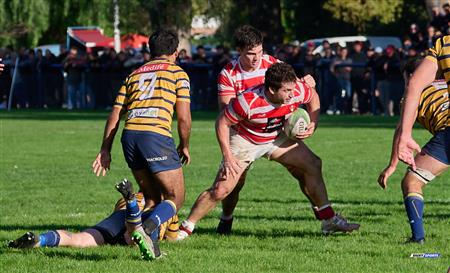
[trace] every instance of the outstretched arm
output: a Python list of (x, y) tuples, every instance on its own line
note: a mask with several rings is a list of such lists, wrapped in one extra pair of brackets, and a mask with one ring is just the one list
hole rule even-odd
[(108, 169), (110, 169), (111, 157), (110, 153), (112, 148), (113, 141), (119, 126), (120, 120), (122, 113), (122, 107), (113, 107), (113, 108), (109, 116), (105, 126), (103, 139), (100, 151), (92, 164), (93, 172), (98, 176), (105, 176)]
[(400, 130), (399, 135), (400, 133), (398, 144), (396, 145), (398, 148), (398, 158), (415, 169), (414, 155), (414, 151), (420, 152), (420, 147), (414, 140), (412, 137), (412, 128), (416, 117), (416, 113), (419, 103), (420, 95), (423, 89), (432, 82), (435, 78), (438, 67), (437, 63), (435, 61), (425, 58), (415, 71), (408, 84), (405, 96), (405, 102), (401, 117)]

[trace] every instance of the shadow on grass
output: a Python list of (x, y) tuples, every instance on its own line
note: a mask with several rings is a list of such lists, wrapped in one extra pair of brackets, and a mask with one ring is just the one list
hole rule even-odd
[[(319, 229), (317, 231), (299, 230), (295, 230), (275, 229), (267, 230), (253, 229), (249, 228), (247, 229), (233, 229), (231, 235), (227, 235), (233, 237), (255, 237), (260, 239), (275, 238), (287, 237), (308, 238), (315, 238), (324, 236)], [(215, 229), (209, 229), (198, 227), (200, 228), (196, 228), (194, 234), (203, 235), (215, 236), (220, 237), (226, 237), (225, 235), (221, 235), (217, 234)]]
[(81, 231), (91, 227), (93, 226), (75, 225), (56, 224), (38, 225), (14, 225), (0, 224), (0, 230), (3, 231), (28, 230), (26, 231), (52, 230), (64, 230), (77, 231)]
[(85, 252), (81, 249), (69, 248), (48, 248), (44, 249), (40, 248), (26, 249), (12, 249), (5, 246), (5, 247), (0, 248), (0, 255), (12, 254), (19, 253), (22, 255), (42, 255), (51, 258), (63, 258), (75, 260), (80, 261), (100, 261), (116, 260), (120, 257), (116, 255), (106, 254), (104, 255), (96, 253), (91, 253), (93, 251)]

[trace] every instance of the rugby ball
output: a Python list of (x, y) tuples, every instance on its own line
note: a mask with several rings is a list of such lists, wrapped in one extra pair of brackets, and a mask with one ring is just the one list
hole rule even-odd
[(298, 108), (297, 110), (293, 112), (289, 118), (285, 121), (284, 130), (284, 131), (289, 138), (295, 139), (297, 134), (304, 133), (307, 129), (308, 124), (309, 125), (310, 121), (310, 117), (308, 113), (305, 109), (301, 108)]

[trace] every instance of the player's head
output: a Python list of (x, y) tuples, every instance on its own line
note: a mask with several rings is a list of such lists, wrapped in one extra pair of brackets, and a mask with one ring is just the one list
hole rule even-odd
[(257, 69), (260, 63), (263, 52), (263, 45), (262, 47), (263, 40), (263, 36), (261, 32), (257, 29), (249, 25), (245, 25), (240, 27), (235, 31), (234, 36), (236, 46), (238, 52), (240, 56), (240, 62), (245, 70)]
[(403, 76), (406, 87), (408, 84), (409, 80), (414, 72), (420, 64), (422, 62), (423, 58), (417, 57), (419, 58), (412, 58), (408, 60), (404, 66), (403, 71)]
[(177, 34), (172, 31), (165, 29), (161, 29), (156, 31), (150, 36), (149, 41), (149, 47), (150, 53), (153, 58), (164, 56), (170, 56), (176, 54), (179, 42)]
[(289, 64), (283, 63), (275, 63), (266, 71), (265, 78), (265, 87), (266, 91), (269, 95), (269, 100), (274, 103), (280, 104), (281, 103), (287, 103), (293, 96), (293, 91), (295, 90), (297, 78), (294, 69)]

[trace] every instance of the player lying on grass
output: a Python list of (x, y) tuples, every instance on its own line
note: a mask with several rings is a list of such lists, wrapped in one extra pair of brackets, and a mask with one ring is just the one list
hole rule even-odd
[[(128, 181), (124, 180), (115, 186), (121, 193), (124, 192), (127, 196), (120, 199), (116, 204), (112, 214), (97, 224), (83, 231), (74, 233), (64, 230), (53, 230), (37, 235), (32, 232), (28, 232), (14, 241), (10, 241), (8, 246), (14, 248), (53, 247), (62, 247), (62, 246), (79, 248), (92, 247), (108, 244), (119, 244), (128, 245), (132, 244), (131, 235), (133, 231), (139, 227), (139, 216), (143, 222), (148, 218), (155, 204), (145, 205), (145, 200), (141, 191), (133, 196), (131, 186)], [(158, 233), (152, 235), (160, 240), (164, 239), (171, 240), (176, 239), (178, 228), (178, 216), (176, 215), (161, 225)], [(131, 190), (124, 190), (127, 186)], [(160, 256), (157, 252), (156, 256)], [(139, 212), (143, 210), (142, 214)]]
[[(314, 89), (309, 87), (298, 80), (292, 67), (284, 63), (275, 63), (266, 72), (264, 85), (260, 85), (250, 89), (240, 95), (227, 106), (217, 119), (216, 126), (216, 133), (222, 152), (223, 160), (215, 181), (212, 187), (201, 193), (192, 208), (188, 218), (181, 224), (178, 239), (182, 240), (192, 233), (197, 222), (205, 216), (236, 187), (241, 175), (252, 162), (259, 158), (264, 157), (282, 164), (298, 179), (302, 190), (308, 196), (317, 219), (322, 220), (322, 231), (326, 234), (337, 232), (350, 232), (359, 228), (358, 224), (348, 223), (342, 216), (335, 214), (328, 199), (326, 188), (322, 175), (321, 159), (314, 154), (301, 140), (313, 134), (318, 120), (320, 105), (318, 96)], [(284, 122), (301, 104), (305, 104), (312, 120), (304, 134), (298, 136), (297, 140), (289, 139), (282, 131)]]
[[(448, 124), (448, 116), (449, 100), (447, 90), (447, 85), (444, 80), (437, 80), (423, 90), (420, 97), (418, 109), (416, 111), (416, 121), (431, 133), (433, 136), (415, 157), (415, 170), (411, 167), (408, 168), (401, 185), (403, 193), (405, 209), (410, 223), (412, 235), (408, 242), (424, 243), (425, 235), (423, 223), (423, 214), (424, 202), (422, 189), (438, 175), (447, 170), (450, 163), (449, 159), (449, 155), (446, 151), (448, 143), (445, 143), (445, 131)], [(387, 188), (388, 179), (395, 171), (399, 161), (398, 156), (398, 151), (395, 144), (399, 142), (399, 138), (400, 122), (395, 131), (393, 141), (391, 156), (389, 164), (381, 173), (377, 181), (383, 189)], [(415, 69), (420, 64), (420, 59), (415, 59), (408, 62), (405, 67), (404, 72), (405, 83), (407, 84)]]

